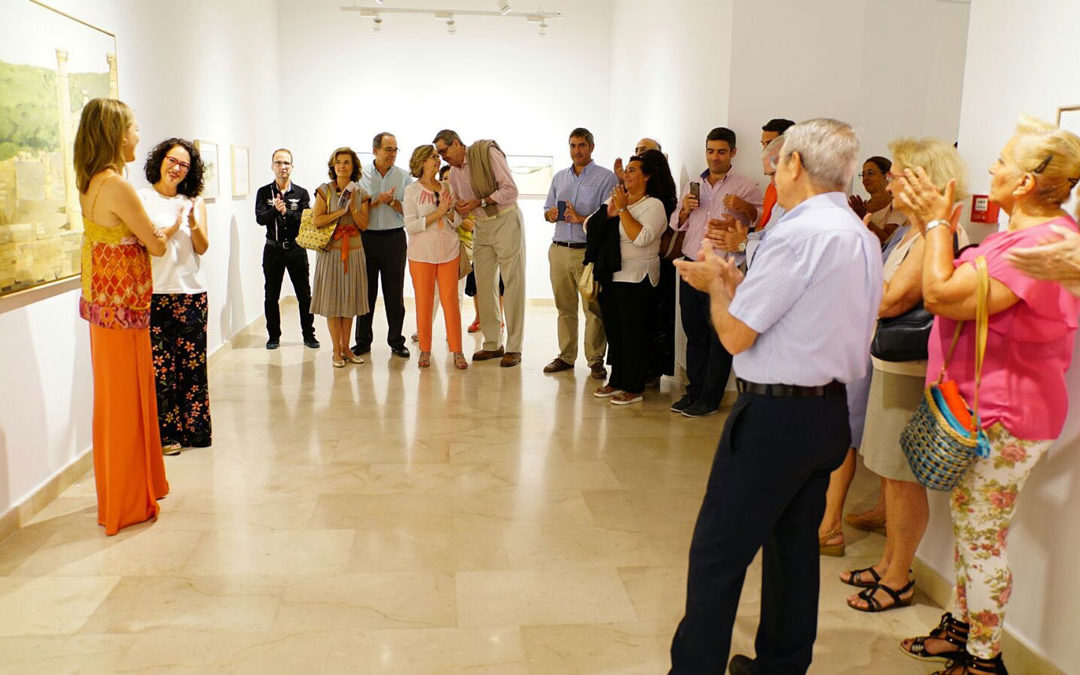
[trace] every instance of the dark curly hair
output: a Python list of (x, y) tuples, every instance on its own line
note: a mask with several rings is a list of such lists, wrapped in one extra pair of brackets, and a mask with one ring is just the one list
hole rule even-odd
[(177, 193), (190, 198), (198, 197), (204, 189), (204, 166), (199, 151), (191, 141), (179, 138), (169, 138), (155, 146), (148, 155), (144, 168), (145, 178), (153, 185), (162, 179), (162, 166), (169, 151), (176, 146), (184, 148), (190, 156), (190, 167), (184, 179), (177, 185)]
[(335, 181), (337, 177), (334, 168), (335, 161), (338, 156), (344, 154), (350, 156), (352, 163), (352, 172), (350, 176), (351, 181), (358, 181), (361, 175), (362, 169), (358, 155), (350, 147), (344, 146), (334, 150), (327, 163), (329, 177), (331, 181)]
[(661, 201), (669, 218), (675, 209), (678, 201), (675, 184), (667, 159), (662, 152), (650, 149), (640, 155), (633, 155), (629, 161), (639, 161), (641, 165), (641, 172), (650, 178), (646, 184), (646, 194)]

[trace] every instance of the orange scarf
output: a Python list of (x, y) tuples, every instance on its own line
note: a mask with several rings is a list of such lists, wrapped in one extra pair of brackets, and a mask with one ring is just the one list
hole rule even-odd
[(341, 259), (343, 264), (344, 272), (348, 274), (348, 257), (350, 249), (350, 239), (360, 234), (360, 230), (354, 225), (338, 225), (335, 230), (332, 236), (333, 240), (341, 240)]

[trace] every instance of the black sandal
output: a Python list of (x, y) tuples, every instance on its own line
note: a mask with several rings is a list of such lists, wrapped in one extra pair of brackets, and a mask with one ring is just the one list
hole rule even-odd
[[(866, 607), (859, 607), (848, 600), (848, 606), (858, 611), (876, 613), (896, 608), (909, 606), (913, 601), (914, 593), (905, 600), (900, 597), (914, 588), (915, 582), (912, 578), (902, 589), (895, 590), (883, 584), (879, 583), (865, 589), (857, 595), (866, 603)], [(878, 590), (883, 591), (893, 599), (893, 603), (884, 607), (875, 596)]]
[[(870, 588), (876, 586), (881, 580), (881, 576), (874, 570), (873, 566), (865, 568), (847, 571), (847, 578), (841, 578), (842, 583), (855, 587), (866, 588)], [(868, 572), (873, 578), (872, 582), (859, 581), (859, 577)]]
[(931, 675), (1009, 675), (1000, 653), (992, 659), (983, 659), (963, 652), (963, 656), (949, 661), (944, 670), (937, 671)]
[[(953, 661), (967, 657), (965, 649), (970, 624), (956, 620), (949, 611), (942, 615), (939, 625), (924, 636), (913, 638), (910, 647), (905, 648), (902, 641), (899, 646), (903, 653), (922, 661), (938, 660), (945, 661)], [(947, 652), (929, 653), (926, 648), (927, 639), (941, 639), (956, 648)]]

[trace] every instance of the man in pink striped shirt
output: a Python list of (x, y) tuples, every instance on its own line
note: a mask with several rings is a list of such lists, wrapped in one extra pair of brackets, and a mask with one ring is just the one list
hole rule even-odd
[[(525, 246), (522, 214), (517, 204), (518, 191), (504, 154), (493, 142), (489, 150), (489, 164), (496, 186), (490, 194), (479, 195), (473, 184), (467, 159), (467, 150), (456, 131), (445, 129), (437, 133), (433, 143), (441, 158), (451, 166), (448, 178), (456, 199), (455, 209), (462, 218), (472, 217), (475, 221), (473, 256), (480, 324), (484, 339), (483, 348), (472, 355), (474, 362), (501, 357), (501, 367), (512, 367), (520, 364), (523, 338), (525, 293)], [(500, 272), (505, 286), (504, 307), (507, 335), (505, 350), (501, 342), (502, 335), (496, 287)]]

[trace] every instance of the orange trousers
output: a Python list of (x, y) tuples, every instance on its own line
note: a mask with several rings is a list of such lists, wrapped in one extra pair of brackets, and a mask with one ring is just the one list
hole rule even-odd
[(458, 257), (444, 263), (427, 263), (410, 260), (409, 265), (414, 287), (418, 337), (421, 351), (430, 352), (432, 347), (432, 330), (435, 286), (437, 280), (440, 300), (445, 318), (447, 338), (452, 352), (457, 353), (462, 351), (462, 343), (460, 309), (458, 302)]
[(157, 501), (170, 491), (166, 478), (159, 431), (153, 364), (149, 329), (111, 329), (90, 325), (90, 338), (94, 388), (93, 417), (93, 460), (98, 503), (98, 522), (105, 527), (107, 535), (114, 535), (124, 527), (155, 518), (160, 510)]

